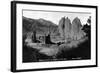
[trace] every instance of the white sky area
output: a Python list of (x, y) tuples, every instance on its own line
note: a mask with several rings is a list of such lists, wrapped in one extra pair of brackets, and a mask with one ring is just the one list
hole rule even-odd
[(85, 25), (87, 21), (87, 19), (90, 18), (88, 17), (92, 15), (89, 13), (82, 13), (74, 12), (76, 13), (72, 12), (68, 13), (70, 12), (58, 12), (44, 11), (33, 11), (35, 10), (32, 11), (28, 10), (24, 10), (23, 12), (23, 16), (30, 18), (37, 19), (43, 18), (43, 19), (51, 21), (56, 24), (58, 25), (59, 24), (59, 20), (63, 17), (64, 17), (64, 16), (69, 18), (71, 21), (72, 22), (75, 17), (78, 17), (80, 20), (83, 26), (84, 23)]

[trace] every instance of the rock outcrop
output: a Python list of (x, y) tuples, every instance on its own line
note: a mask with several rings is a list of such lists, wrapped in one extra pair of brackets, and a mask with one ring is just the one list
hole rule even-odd
[(65, 20), (65, 30), (64, 28), (65, 36), (65, 41), (67, 41), (67, 39), (70, 39), (71, 33), (71, 22), (69, 18), (67, 17)]
[(72, 22), (72, 24), (69, 18), (68, 17), (66, 18), (64, 17), (60, 20), (59, 25), (59, 31), (62, 38), (64, 38), (64, 39), (66, 43), (69, 39), (72, 40), (78, 40), (85, 36), (87, 34), (81, 29), (82, 27), (82, 25), (80, 20), (77, 16)]
[(72, 25), (71, 36), (74, 40), (78, 40), (85, 36), (86, 35), (85, 32), (82, 32), (84, 31), (80, 29), (82, 29), (82, 25), (80, 20), (77, 16), (72, 22)]
[(65, 34), (64, 36), (65, 32), (64, 34), (65, 24), (65, 17), (63, 17), (59, 22), (59, 28), (58, 26), (59, 30), (59, 31), (61, 38), (65, 38)]

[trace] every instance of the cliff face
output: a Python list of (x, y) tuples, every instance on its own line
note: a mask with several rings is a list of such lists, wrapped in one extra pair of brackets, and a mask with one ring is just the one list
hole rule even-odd
[(72, 22), (72, 24), (69, 18), (67, 17), (68, 18), (63, 17), (59, 22), (59, 33), (60, 33), (62, 38), (66, 40), (65, 41), (66, 43), (69, 39), (72, 40), (78, 40), (85, 36), (86, 34), (82, 29), (81, 31), (82, 25), (80, 19), (76, 17)]
[(85, 36), (86, 34), (82, 29), (81, 30), (82, 26), (80, 19), (76, 17), (72, 22), (72, 28), (71, 35), (74, 40), (78, 40)]
[(63, 17), (59, 22), (59, 31), (61, 38), (65, 38), (64, 32), (65, 26), (65, 17)]
[(79, 18), (76, 17), (72, 22), (72, 30), (73, 34), (76, 34), (80, 32), (82, 26)]
[(69, 39), (71, 35), (71, 22), (69, 18), (67, 17), (65, 20), (65, 30), (64, 28), (65, 36), (65, 40), (66, 42), (68, 38)]

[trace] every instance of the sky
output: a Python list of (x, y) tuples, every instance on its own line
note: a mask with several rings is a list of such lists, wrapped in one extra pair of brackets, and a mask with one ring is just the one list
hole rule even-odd
[(23, 16), (30, 18), (37, 19), (43, 18), (44, 19), (51, 21), (56, 24), (58, 25), (59, 24), (59, 20), (63, 17), (64, 17), (64, 16), (69, 18), (71, 21), (72, 22), (75, 17), (78, 17), (80, 20), (83, 26), (83, 24), (86, 24), (87, 20), (89, 17), (90, 16), (92, 15), (89, 13), (85, 13), (71, 12), (61, 12), (47, 11), (36, 11), (32, 10), (34, 11), (30, 10), (23, 10)]

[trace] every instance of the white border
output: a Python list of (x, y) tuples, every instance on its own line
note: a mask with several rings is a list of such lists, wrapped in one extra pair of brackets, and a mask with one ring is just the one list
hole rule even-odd
[[(17, 25), (16, 29), (17, 27), (17, 43), (16, 47), (17, 45), (16, 49), (17, 55), (16, 60), (17, 58), (17, 65), (16, 63), (17, 67), (17, 70), (33, 69), (46, 68), (61, 67), (69, 67), (80, 66), (95, 65), (96, 65), (96, 59), (95, 61), (96, 55), (96, 43), (95, 45), (96, 41), (95, 42), (96, 34), (95, 36), (96, 32), (96, 28), (95, 30), (96, 26), (96, 20), (95, 16), (96, 18), (96, 13), (95, 9), (91, 8), (83, 8), (73, 7), (69, 7), (65, 6), (67, 7), (53, 6), (37, 5), (20, 4), (19, 4), (18, 3), (16, 7), (17, 11), (16, 9), (17, 13), (16, 11), (17, 15), (17, 19), (16, 24), (17, 22), (16, 26)], [(49, 10), (50, 12), (50, 10), (54, 11), (52, 10), (57, 11), (55, 10), (60, 11), (65, 11), (78, 12), (76, 11), (81, 12), (90, 12), (92, 17), (91, 20), (92, 21), (91, 24), (91, 33), (92, 31), (91, 36), (91, 60), (86, 60), (70, 61), (65, 61), (49, 62), (39, 62), (35, 63), (37, 62), (33, 63), (35, 62), (29, 63), (22, 63), (22, 9), (38, 10)]]

